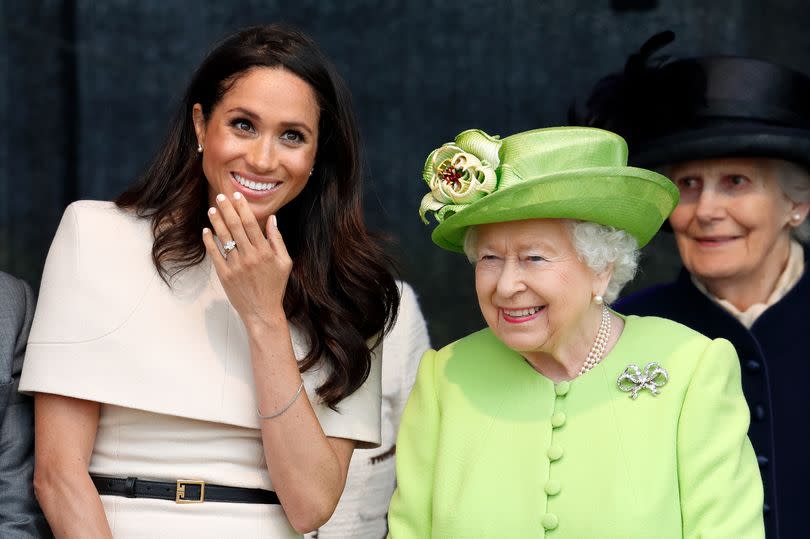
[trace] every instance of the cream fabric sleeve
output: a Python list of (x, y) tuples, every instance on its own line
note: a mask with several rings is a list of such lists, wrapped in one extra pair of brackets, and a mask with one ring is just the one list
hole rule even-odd
[[(404, 409), (408, 398), (414, 385), (420, 360), (430, 347), (430, 340), (425, 319), (420, 309), (416, 295), (411, 286), (402, 281), (399, 314), (396, 322), (390, 334), (385, 337), (386, 351), (384, 362), (384, 385), (390, 380), (391, 385), (398, 384), (396, 389), (392, 388), (391, 417), (393, 432), (397, 432)], [(390, 358), (389, 365), (385, 364), (386, 358)], [(394, 372), (389, 374), (388, 368)]]
[(679, 420), (677, 444), (679, 485), (684, 539), (711, 538), (759, 539), (764, 537), (764, 526), (762, 513), (763, 493), (761, 479), (754, 451), (748, 438), (749, 410), (741, 389), (739, 360), (731, 343), (723, 339), (716, 339), (709, 343), (694, 372), (685, 396)]
[(101, 339), (117, 330), (134, 311), (150, 284), (158, 275), (153, 271), (133, 271), (143, 265), (142, 258), (151, 264), (151, 239), (134, 226), (134, 220), (107, 202), (82, 201), (71, 204), (66, 208), (49, 250), (43, 273), (37, 306), (29, 340), (29, 354), (32, 347), (85, 343)]
[(397, 488), (392, 498), (388, 514), (389, 537), (393, 539), (420, 539), (431, 537), (432, 523), (432, 503), (434, 474), (439, 435), (440, 408), (436, 392), (436, 351), (430, 350), (422, 357), (414, 387), (403, 414), (398, 437), (396, 463)]
[(387, 528), (386, 517), (389, 504), (395, 487), (394, 454), (396, 435), (403, 409), (414, 382), (420, 358), (429, 347), (429, 341), (426, 324), (413, 289), (407, 283), (396, 281), (400, 292), (399, 310), (393, 328), (384, 338), (384, 350), (382, 362), (382, 446), (375, 450), (358, 450), (353, 453), (344, 491), (334, 513), (328, 522), (317, 530), (305, 535), (308, 539), (342, 539), (346, 538), (369, 539), (379, 539), (385, 536)]
[[(306, 390), (322, 428), (327, 436), (357, 440), (357, 449), (366, 449), (379, 447), (381, 443), (381, 361), (383, 344), (381, 343), (372, 350), (371, 369), (368, 377), (361, 387), (337, 404), (337, 411), (331, 409), (319, 400), (315, 391), (322, 382), (322, 376), (308, 372), (303, 375)], [(325, 372), (325, 368), (318, 372)]]

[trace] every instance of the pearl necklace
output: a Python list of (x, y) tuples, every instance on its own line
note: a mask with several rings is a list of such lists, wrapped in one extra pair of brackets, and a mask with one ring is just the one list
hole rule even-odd
[(601, 320), (597, 335), (594, 343), (584, 363), (579, 372), (579, 376), (589, 371), (601, 361), (606, 348), (611, 331), (611, 319), (609, 309), (603, 305)]

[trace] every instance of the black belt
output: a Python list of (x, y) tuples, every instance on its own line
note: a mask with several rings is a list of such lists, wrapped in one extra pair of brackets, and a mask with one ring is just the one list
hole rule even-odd
[(268, 490), (225, 486), (205, 483), (204, 481), (190, 480), (178, 480), (174, 482), (164, 482), (144, 480), (133, 477), (119, 478), (91, 475), (92, 480), (100, 495), (110, 495), (134, 498), (146, 498), (170, 500), (179, 504), (200, 503), (205, 501), (220, 502), (266, 504), (281, 504), (275, 492)]

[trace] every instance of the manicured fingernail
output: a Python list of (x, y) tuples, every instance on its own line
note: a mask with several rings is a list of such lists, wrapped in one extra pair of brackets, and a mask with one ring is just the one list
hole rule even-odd
[(221, 194), (218, 194), (216, 198), (216, 199), (218, 202), (222, 202), (226, 199), (225, 195)]
[(277, 227), (277, 219), (275, 215), (271, 215), (270, 217), (272, 225), (275, 227)]
[(209, 229), (204, 227), (203, 230), (203, 235), (209, 234), (210, 232), (210, 230)]
[(239, 200), (243, 197), (242, 196), (240, 192), (235, 192), (233, 196), (233, 197), (235, 200)]
[(209, 207), (208, 214), (210, 215), (214, 215), (216, 212), (216, 208), (212, 207), (210, 209)]

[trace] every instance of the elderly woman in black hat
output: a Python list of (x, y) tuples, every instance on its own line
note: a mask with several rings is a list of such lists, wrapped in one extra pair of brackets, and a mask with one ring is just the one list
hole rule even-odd
[(810, 396), (794, 383), (810, 378), (810, 356), (800, 336), (807, 332), (810, 315), (810, 278), (805, 270), (808, 252), (802, 245), (810, 236), (806, 220), (810, 206), (810, 78), (772, 63), (749, 58), (718, 56), (674, 60), (653, 58), (653, 52), (673, 39), (671, 31), (654, 36), (628, 61), (624, 72), (603, 78), (589, 98), (585, 124), (607, 128), (625, 136), (630, 147), (630, 163), (655, 168), (667, 175), (681, 191), (680, 201), (669, 220), (685, 268), (675, 282), (641, 291), (621, 300), (616, 307), (621, 313), (662, 316), (681, 322), (712, 338), (726, 338), (735, 345), (741, 362), (743, 386), (752, 417), (749, 434), (756, 451), (765, 487), (765, 522), (768, 537), (798, 537), (806, 527), (805, 490), (810, 471), (810, 440), (796, 434), (796, 427), (804, 423)]

